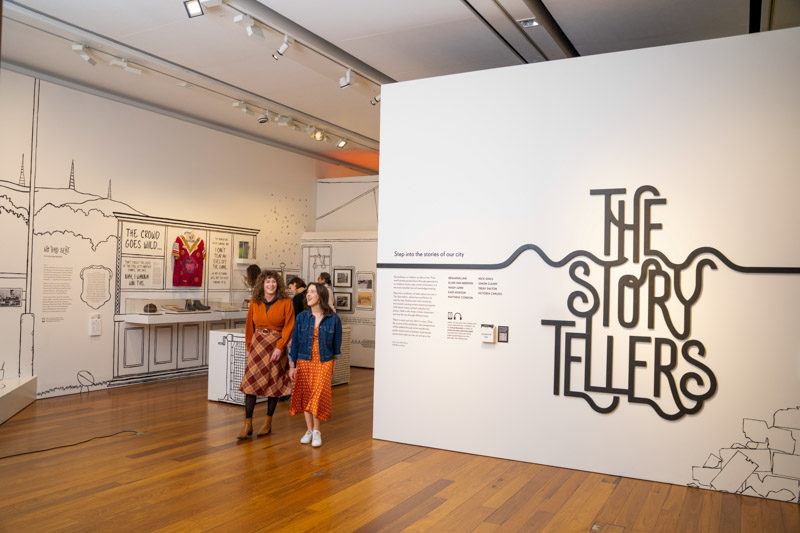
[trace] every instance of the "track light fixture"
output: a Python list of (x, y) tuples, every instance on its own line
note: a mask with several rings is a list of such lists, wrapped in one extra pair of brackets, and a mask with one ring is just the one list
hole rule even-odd
[(119, 67), (128, 72), (139, 75), (142, 73), (142, 70), (128, 63), (127, 60), (119, 58), (112, 58), (109, 62), (110, 65)]
[(272, 54), (273, 59), (278, 60), (283, 56), (293, 42), (293, 39), (286, 34), (284, 36), (283, 42), (280, 46), (276, 51), (276, 52)]
[(354, 81), (354, 75), (352, 69), (348, 68), (345, 73), (345, 76), (340, 78), (339, 82), (342, 89), (349, 87)]
[(258, 114), (257, 120), (260, 124), (264, 124), (269, 122), (269, 112), (265, 112), (259, 115)]
[(264, 35), (263, 31), (259, 26), (255, 25), (253, 18), (248, 15), (240, 13), (234, 16), (234, 22), (242, 26), (246, 29), (248, 36), (253, 37), (264, 40)]
[(253, 115), (255, 114), (253, 110), (249, 108), (248, 104), (247, 104), (243, 101), (234, 101), (232, 105), (234, 107), (241, 111), (244, 114), (249, 115)]
[(345, 139), (339, 139), (337, 143), (337, 148), (341, 149), (345, 147), (347, 145), (348, 141)]
[(380, 94), (379, 94), (374, 97), (374, 98), (370, 100), (370, 104), (374, 106), (378, 104), (381, 100), (381, 98)]
[(96, 60), (92, 58), (89, 54), (90, 49), (82, 44), (76, 43), (72, 43), (72, 50), (76, 53), (85, 61), (92, 66), (96, 66)]
[(189, 19), (195, 17), (204, 15), (204, 13), (200, 0), (187, 0), (183, 2)]

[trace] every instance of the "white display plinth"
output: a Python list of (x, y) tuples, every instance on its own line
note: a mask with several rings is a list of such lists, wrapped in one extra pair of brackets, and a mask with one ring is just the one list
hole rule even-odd
[[(167, 323), (200, 322), (205, 322), (233, 318), (243, 318), (238, 316), (231, 316), (233, 313), (211, 312), (188, 312), (186, 313), (168, 313), (146, 314), (129, 314), (124, 316), (124, 322), (135, 324), (163, 324)], [(244, 316), (246, 318), (246, 311)]]
[(242, 379), (247, 358), (245, 335), (244, 329), (227, 329), (209, 331), (208, 364), (208, 399), (218, 401), (240, 405), (244, 405), (244, 396), (238, 389)]
[(11, 378), (0, 381), (0, 425), (36, 400), (37, 380), (36, 376), (24, 378)]

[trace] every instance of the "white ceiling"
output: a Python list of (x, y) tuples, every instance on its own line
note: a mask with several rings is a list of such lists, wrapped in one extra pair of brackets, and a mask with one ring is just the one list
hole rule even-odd
[[(222, 6), (206, 8), (204, 16), (188, 19), (182, 0), (4, 0), (2, 14), (1, 66), (176, 116), (367, 173), (378, 172), (380, 105), (369, 104), (385, 83), (566, 58), (543, 25), (524, 30), (513, 21), (534, 16), (525, 0), (404, 0), (400, 3), (377, 0), (223, 0)], [(544, 0), (544, 4), (581, 56), (748, 33), (750, 0)], [(763, 0), (762, 29), (800, 25), (800, 0)], [(265, 110), (293, 118), (302, 130), (260, 123), (232, 106), (234, 100), (245, 100), (257, 115)], [(239, 12), (250, 13), (264, 30), (264, 40), (249, 37), (232, 19)], [(142, 67), (142, 75), (135, 75), (108, 64), (116, 56)], [(70, 49), (73, 42), (88, 46), (97, 63), (93, 68)], [(283, 41), (283, 32), (297, 40), (278, 62), (270, 56)], [(338, 87), (347, 66), (356, 71), (356, 84), (343, 90)], [(316, 142), (305, 131), (306, 124), (326, 131), (330, 142)], [(343, 149), (337, 149), (334, 142), (343, 137), (351, 142)], [(191, 82), (192, 88), (179, 87), (178, 82)]]

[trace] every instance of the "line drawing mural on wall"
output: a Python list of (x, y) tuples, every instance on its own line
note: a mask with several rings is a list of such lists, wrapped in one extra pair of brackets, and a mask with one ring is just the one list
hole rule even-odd
[(800, 502), (800, 407), (777, 410), (774, 414), (771, 426), (764, 420), (749, 419), (745, 418), (742, 422), (742, 432), (746, 441), (719, 450), (718, 454), (711, 453), (704, 465), (691, 468), (693, 481), (689, 486), (718, 490), (785, 501)]
[[(240, 304), (247, 291), (237, 274), (230, 233), (234, 226), (155, 218), (134, 207), (134, 203), (112, 198), (112, 191), (138, 192), (137, 203), (160, 197), (157, 182), (144, 180), (136, 188), (113, 182), (117, 162), (106, 158), (102, 149), (63, 138), (63, 104), (78, 100), (81, 105), (112, 106), (114, 114), (137, 114), (122, 104), (105, 102), (34, 78), (3, 71), (4, 97), (18, 109), (27, 107), (3, 133), (19, 150), (13, 179), (1, 179), (9, 176), (7, 166), (0, 178), (0, 223), (5, 248), (0, 258), (0, 334), (10, 342), (0, 358), (7, 377), (38, 376), (38, 398), (137, 382), (130, 375), (138, 371), (144, 381), (176, 377), (185, 365), (204, 373), (207, 329), (221, 327), (222, 322), (174, 325), (172, 332), (165, 325), (136, 326), (122, 343), (117, 337), (126, 313), (133, 312), (119, 296), (121, 266), (138, 276), (149, 275), (148, 280), (173, 296), (217, 304), (235, 298)], [(165, 227), (176, 222), (201, 230), (208, 249), (225, 251), (212, 254), (215, 259), (199, 292), (176, 293), (169, 283), (173, 256), (154, 257), (147, 249), (140, 258), (127, 252), (124, 265), (118, 261), (120, 215)], [(269, 230), (263, 255), (297, 266), (297, 241), (311, 219), (308, 198), (273, 194), (261, 217)], [(117, 370), (140, 340), (142, 354), (156, 364), (169, 355), (179, 368), (168, 371), (129, 366), (122, 376)], [(249, 262), (258, 263), (255, 253), (259, 230), (248, 230), (246, 240), (252, 252)], [(191, 205), (206, 205), (188, 192), (181, 207), (190, 214), (196, 211)], [(130, 297), (155, 298), (154, 288), (147, 285)], [(64, 175), (54, 176), (55, 161), (63, 162)], [(195, 126), (177, 125), (206, 136), (212, 135)], [(129, 175), (136, 162), (127, 162), (125, 169)], [(101, 180), (102, 192), (91, 192)], [(161, 120), (149, 114), (145, 118), (150, 122)], [(47, 140), (42, 143), (40, 124)], [(145, 164), (141, 172), (153, 172)], [(91, 188), (81, 185), (92, 180)], [(95, 126), (92, 122), (77, 129)], [(209, 213), (203, 206), (201, 217)], [(134, 310), (141, 314), (142, 304)]]
[[(469, 270), (496, 270), (508, 267), (525, 251), (533, 251), (549, 266), (557, 268), (568, 266), (570, 279), (581, 288), (569, 293), (566, 306), (575, 319), (541, 319), (541, 325), (553, 328), (553, 394), (583, 399), (597, 413), (609, 414), (619, 406), (621, 397), (629, 402), (649, 405), (662, 419), (673, 420), (698, 413), (705, 402), (714, 396), (718, 385), (713, 369), (713, 347), (708, 347), (699, 339), (691, 338), (692, 310), (701, 298), (704, 272), (719, 269), (717, 262), (740, 274), (800, 275), (800, 267), (740, 266), (713, 247), (701, 247), (691, 251), (682, 263), (673, 262), (661, 251), (652, 246), (652, 232), (663, 229), (661, 224), (654, 221), (654, 207), (666, 205), (667, 199), (652, 185), (643, 185), (633, 193), (632, 218), (626, 221), (626, 200), (620, 200), (614, 205), (613, 200), (628, 193), (624, 188), (592, 189), (589, 194), (603, 198), (603, 259), (586, 250), (575, 250), (559, 260), (552, 260), (538, 245), (528, 244), (519, 247), (504, 262), (493, 264), (381, 263), (378, 268)], [(593, 360), (593, 342), (598, 311), (602, 327), (607, 328), (612, 324), (632, 333), (621, 339), (609, 334), (604, 339), (605, 354), (600, 354), (600, 363), (605, 363), (604, 372), (598, 372)], [(652, 384), (652, 395), (637, 395), (637, 380), (644, 369), (650, 373), (648, 385)], [(574, 388), (573, 366), (583, 371), (581, 388)], [(652, 369), (641, 359), (646, 354), (653, 358)], [(627, 365), (627, 372), (615, 372), (621, 363)], [(405, 257), (404, 252), (395, 251), (395, 257)], [(657, 327), (661, 328), (658, 335), (651, 334)], [(590, 262), (600, 268), (593, 271)], [(628, 271), (617, 272), (624, 265)]]

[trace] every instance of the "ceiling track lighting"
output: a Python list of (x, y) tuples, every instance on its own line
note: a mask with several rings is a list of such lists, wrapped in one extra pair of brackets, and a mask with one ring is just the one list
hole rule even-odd
[(284, 34), (283, 42), (276, 51), (276, 52), (272, 54), (273, 59), (278, 60), (282, 57), (294, 41), (294, 39), (290, 37), (286, 34)]
[(292, 121), (291, 117), (284, 116), (280, 115), (277, 116), (276, 122), (278, 126), (288, 126)]
[(374, 97), (374, 98), (370, 100), (370, 104), (374, 106), (376, 106), (381, 100), (381, 95), (379, 94)]
[(233, 21), (241, 26), (245, 27), (248, 36), (264, 40), (265, 37), (263, 31), (260, 27), (256, 25), (254, 20), (251, 16), (241, 13), (234, 16)]
[(89, 54), (90, 49), (82, 44), (76, 43), (72, 43), (71, 49), (77, 54), (86, 62), (92, 66), (96, 66), (96, 60), (92, 58)]
[(353, 84), (354, 80), (354, 75), (352, 69), (348, 68), (345, 73), (345, 76), (340, 78), (339, 82), (341, 90), (348, 87)]
[(255, 114), (253, 110), (248, 106), (248, 104), (243, 101), (234, 101), (232, 105), (234, 107), (241, 111), (243, 113), (247, 115), (253, 115)]
[(189, 18), (192, 18), (204, 15), (204, 13), (201, 2), (198, 0), (187, 0), (183, 2), (186, 11)]
[(336, 145), (337, 147), (337, 148), (341, 149), (345, 147), (348, 143), (349, 142), (345, 139), (339, 139)]
[(258, 114), (257, 121), (261, 124), (265, 124), (269, 122), (269, 113), (270, 112), (266, 111), (265, 112), (259, 115)]
[(119, 58), (114, 58), (109, 61), (110, 65), (119, 67), (123, 70), (138, 75), (142, 74), (142, 70), (131, 64), (127, 60)]

